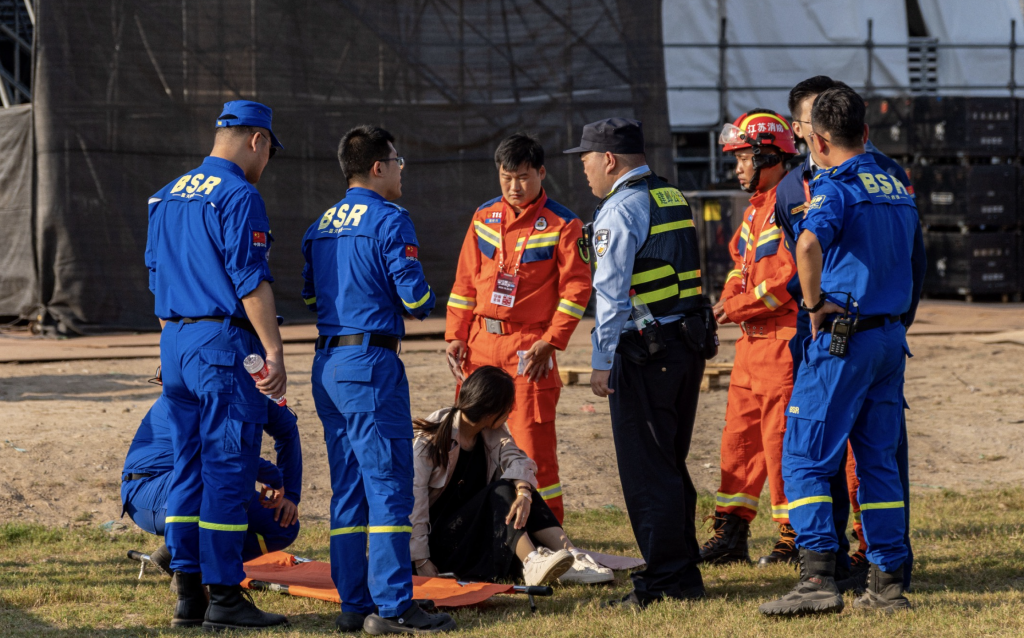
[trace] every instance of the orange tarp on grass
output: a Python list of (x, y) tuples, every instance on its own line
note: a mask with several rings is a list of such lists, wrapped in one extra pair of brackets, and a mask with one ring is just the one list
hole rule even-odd
[[(341, 602), (331, 577), (330, 564), (317, 561), (297, 563), (293, 555), (283, 552), (273, 552), (244, 563), (246, 577), (241, 586), (248, 588), (250, 581), (254, 580), (288, 586), (288, 593), (293, 596), (307, 597), (337, 603)], [(473, 583), (460, 586), (456, 580), (413, 576), (413, 598), (431, 600), (439, 607), (457, 607), (478, 604), (497, 594), (513, 593), (513, 586), (487, 583)]]

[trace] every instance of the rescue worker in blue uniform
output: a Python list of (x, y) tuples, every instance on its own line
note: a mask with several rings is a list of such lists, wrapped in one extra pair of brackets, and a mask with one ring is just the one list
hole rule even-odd
[[(267, 422), (266, 395), (281, 397), (286, 392), (286, 374), (267, 257), (271, 238), (265, 206), (255, 186), (275, 149), (282, 147), (271, 130), (271, 110), (262, 104), (241, 100), (227, 103), (218, 121), (214, 148), (202, 165), (171, 182), (149, 199), (149, 224), (145, 259), (155, 300), (155, 313), (163, 326), (160, 345), (163, 386), (174, 451), (174, 469), (167, 509), (165, 537), (179, 585), (172, 626), (202, 626), (212, 629), (268, 626), (288, 623), (284, 616), (262, 612), (243, 594), (239, 583), (243, 580), (242, 553), (248, 525), (247, 510), (257, 473), (263, 427)], [(265, 357), (269, 375), (257, 384), (243, 368), (243, 358), (254, 353)], [(209, 585), (210, 601), (208, 606), (203, 584)]]
[(905, 538), (904, 498), (896, 455), (902, 433), (904, 368), (909, 350), (901, 317), (911, 309), (915, 277), (912, 256), (918, 220), (915, 203), (901, 183), (885, 173), (863, 149), (867, 136), (864, 100), (847, 86), (826, 89), (816, 99), (812, 108), (810, 142), (815, 164), (823, 168), (811, 182), (811, 201), (805, 218), (800, 222), (796, 253), (804, 304), (810, 314), (811, 338), (804, 342), (806, 365), (801, 366), (790, 401), (783, 456), (783, 472), (791, 522), (796, 532), (801, 564), (801, 579), (787, 596), (759, 607), (763, 614), (784, 616), (841, 611), (845, 605), (833, 579), (837, 542), (828, 480), (839, 470), (849, 440), (855, 455), (870, 566), (867, 592), (855, 601), (854, 607), (888, 611), (910, 607), (903, 588), (903, 573), (908, 554)]
[[(696, 491), (686, 466), (705, 361), (706, 332), (714, 321), (701, 289), (698, 242), (689, 205), (679, 191), (652, 173), (646, 162), (641, 122), (622, 118), (612, 118), (585, 125), (580, 146), (564, 152), (581, 154), (584, 171), (595, 196), (603, 198), (594, 216), (592, 242), (597, 264), (592, 288), (596, 297), (596, 325), (592, 333), (591, 389), (597, 396), (609, 398), (613, 435), (623, 492), (633, 531), (647, 566), (631, 575), (634, 591), (605, 605), (641, 608), (663, 599), (692, 600), (706, 597), (699, 568), (700, 550), (696, 538)], [(660, 325), (646, 327), (647, 337), (637, 333), (630, 311), (641, 300)], [(660, 333), (661, 349), (649, 346), (647, 338)]]
[(359, 126), (347, 132), (340, 142), (338, 157), (349, 186), (345, 198), (322, 214), (306, 231), (301, 248), (305, 259), (303, 298), (317, 316), (318, 337), (312, 372), (313, 398), (325, 431), (332, 486), (330, 548), (332, 576), (343, 605), (335, 624), (341, 631), (364, 631), (375, 635), (413, 630), (446, 631), (456, 626), (448, 614), (428, 614), (412, 602), (411, 515), (413, 504), (413, 436), (408, 380), (398, 355), (404, 331), (403, 311), (424, 320), (435, 306), (435, 296), (426, 282), (418, 256), (418, 241), (408, 212), (392, 202), (401, 196), (404, 159), (396, 154), (391, 133), (375, 126)]
[[(869, 567), (865, 554), (858, 550), (851, 565), (850, 544), (846, 532), (849, 523), (851, 499), (846, 467), (848, 461), (843, 461), (843, 468), (830, 481), (834, 520), (840, 549), (837, 554), (835, 578), (840, 591), (863, 588)], [(810, 200), (810, 183), (818, 169), (809, 152), (802, 165), (789, 172), (777, 188), (776, 216), (784, 230), (787, 247), (794, 251), (799, 233), (797, 227), (804, 219)], [(846, 85), (827, 76), (814, 76), (797, 84), (790, 92), (788, 102), (793, 121), (793, 133), (804, 141), (810, 149), (811, 110), (815, 98), (825, 90)], [(906, 542), (909, 554), (904, 571), (904, 589), (910, 589), (913, 560), (909, 529), (910, 511), (910, 497), (908, 444), (905, 417), (897, 456), (904, 493), (905, 515), (907, 526)], [(915, 232), (913, 260), (915, 275), (910, 309), (902, 317), (903, 324), (909, 330), (914, 318), (923, 287), (926, 262), (923, 236), (919, 223)], [(882, 153), (868, 140), (865, 144), (865, 150), (885, 172), (904, 186), (910, 196), (914, 198), (914, 190), (908, 175), (898, 163)], [(798, 313), (797, 334), (790, 344), (796, 375), (802, 362), (804, 341), (810, 336), (810, 325), (807, 311), (801, 308)], [(795, 299), (801, 300), (797, 279)]]
[[(253, 489), (248, 507), (248, 527), (242, 551), (242, 560), (247, 561), (266, 553), (283, 550), (293, 543), (299, 532), (298, 505), (301, 499), (302, 464), (301, 449), (296, 416), (288, 409), (266, 400), (268, 415), (264, 430), (275, 442), (276, 464), (260, 457), (256, 481), (264, 485), (265, 495)], [(157, 400), (144, 417), (133, 439), (124, 463), (121, 491), (123, 510), (140, 528), (152, 534), (165, 536), (167, 503), (173, 476), (173, 451), (167, 401), (162, 397)], [(165, 544), (149, 555), (153, 562), (171, 576), (170, 553)]]

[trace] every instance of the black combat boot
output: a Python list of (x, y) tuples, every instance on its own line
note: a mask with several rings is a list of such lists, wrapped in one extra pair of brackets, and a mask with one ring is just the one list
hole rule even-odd
[(792, 590), (781, 599), (761, 605), (759, 609), (762, 614), (772, 616), (793, 616), (824, 613), (840, 613), (844, 607), (843, 596), (839, 593), (833, 578), (835, 559), (835, 553), (820, 553), (801, 548), (799, 552), (800, 580)]
[(858, 595), (862, 594), (866, 591), (869, 567), (870, 565), (866, 557), (864, 549), (860, 548), (855, 553), (850, 556), (850, 569), (845, 578), (840, 578), (837, 573), (836, 585), (841, 593), (852, 591)]
[(739, 562), (750, 563), (747, 539), (749, 534), (749, 523), (737, 515), (731, 514), (719, 514), (714, 516), (713, 535), (700, 549), (701, 562), (708, 564), (722, 565)]
[(780, 525), (780, 536), (769, 555), (760, 557), (758, 563), (758, 567), (764, 567), (771, 564), (778, 563), (796, 563), (799, 559), (799, 553), (796, 547), (796, 534), (792, 526), (786, 522)]
[(202, 625), (207, 611), (209, 599), (207, 591), (202, 582), (202, 573), (193, 573), (175, 572), (174, 579), (177, 583), (177, 600), (171, 623), (172, 627), (192, 627)]
[(150, 561), (160, 569), (164, 573), (169, 576), (173, 576), (174, 573), (170, 566), (171, 560), (171, 555), (165, 543), (156, 550), (150, 554)]
[(234, 629), (257, 628), (288, 624), (287, 618), (283, 615), (265, 612), (258, 609), (254, 603), (249, 592), (242, 589), (240, 585), (210, 585), (210, 604), (206, 611), (205, 621), (201, 624), (204, 629), (217, 631), (225, 629)]
[(867, 591), (861, 597), (854, 601), (853, 608), (879, 611), (889, 613), (897, 611), (910, 609), (910, 602), (904, 595), (903, 585), (904, 579), (904, 569), (903, 565), (890, 572), (882, 571), (876, 564), (871, 564), (868, 571), (867, 582)]

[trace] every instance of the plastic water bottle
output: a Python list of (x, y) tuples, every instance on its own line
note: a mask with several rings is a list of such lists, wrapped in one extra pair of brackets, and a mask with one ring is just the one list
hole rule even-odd
[(643, 334), (644, 330), (655, 323), (654, 317), (646, 303), (636, 294), (635, 290), (631, 289), (629, 294), (632, 307), (631, 316), (637, 329)]
[[(259, 381), (264, 379), (270, 374), (263, 358), (258, 354), (253, 353), (247, 356), (243, 361), (243, 366), (255, 381)], [(279, 406), (283, 407), (287, 405), (286, 397), (275, 398), (269, 397), (271, 401), (273, 401)]]
[(649, 356), (653, 359), (659, 358), (665, 354), (667, 346), (662, 336), (659, 323), (654, 317), (650, 309), (644, 301), (636, 294), (635, 290), (630, 289), (630, 301), (632, 306), (631, 317), (646, 345)]

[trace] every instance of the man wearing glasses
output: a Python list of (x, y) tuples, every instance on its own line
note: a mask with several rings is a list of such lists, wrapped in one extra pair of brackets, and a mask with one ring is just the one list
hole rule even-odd
[(422, 321), (434, 307), (435, 299), (418, 260), (418, 241), (408, 211), (391, 202), (401, 197), (404, 159), (397, 155), (392, 134), (380, 128), (363, 125), (348, 131), (339, 143), (338, 158), (348, 186), (345, 198), (322, 214), (308, 229), (301, 244), (305, 260), (303, 297), (308, 307), (317, 314), (318, 337), (312, 372), (312, 389), (316, 409), (324, 427), (332, 484), (330, 548), (332, 576), (343, 603), (336, 624), (340, 631), (365, 631), (371, 634), (432, 632), (453, 629), (456, 623), (446, 614), (428, 614), (412, 601), (411, 516), (413, 505), (413, 434), (408, 380), (398, 355), (404, 331), (403, 310)]

